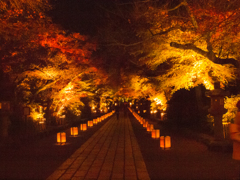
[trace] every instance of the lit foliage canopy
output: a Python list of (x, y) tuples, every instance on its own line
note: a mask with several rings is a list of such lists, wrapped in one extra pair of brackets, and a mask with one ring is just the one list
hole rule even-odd
[(234, 0), (212, 0), (208, 1), (204, 0), (197, 1), (191, 0), (173, 1), (167, 0), (165, 1), (136, 1), (134, 5), (135, 9), (129, 21), (135, 29), (137, 36), (141, 38), (141, 42), (133, 44), (135, 47), (134, 55), (141, 56), (140, 60), (150, 68), (154, 70), (166, 64), (170, 67), (166, 71), (159, 73), (158, 79), (163, 89), (171, 87), (174, 92), (182, 88), (188, 89), (196, 86), (202, 84), (208, 89), (213, 89), (213, 82), (220, 81), (222, 87), (232, 81), (236, 78), (236, 68), (238, 67), (240, 38), (239, 32), (240, 28), (239, 21), (240, 14), (238, 1)]
[(96, 50), (96, 42), (91, 42), (88, 38), (77, 33), (67, 33), (59, 27), (52, 23), (51, 19), (44, 15), (44, 9), (49, 7), (46, 0), (4, 0), (0, 2), (0, 39), (1, 43), (0, 48), (1, 68), (4, 73), (8, 75), (9, 79), (15, 86), (15, 93), (17, 96), (17, 101), (28, 105), (32, 108), (32, 112), (38, 116), (37, 112), (38, 106), (50, 101), (50, 108), (61, 116), (66, 107), (77, 115), (80, 115), (79, 106), (83, 105), (80, 98), (88, 95), (92, 95), (97, 89), (99, 85), (105, 81), (106, 77), (103, 72), (95, 67), (91, 59), (92, 52)]
[(227, 113), (223, 115), (223, 121), (225, 122), (229, 122), (233, 123), (237, 112), (238, 110), (238, 108), (236, 106), (237, 102), (240, 100), (240, 96), (239, 94), (237, 95), (233, 95), (230, 97), (226, 97), (226, 98), (224, 106), (227, 110), (228, 108), (228, 112)]
[(141, 76), (137, 75), (132, 75), (128, 77), (130, 79), (126, 80), (126, 83), (124, 87), (119, 89), (118, 93), (126, 97), (128, 97), (134, 99), (139, 99), (149, 97), (149, 101), (150, 99), (152, 103), (152, 108), (157, 109), (161, 109), (166, 110), (167, 102), (167, 100), (165, 96), (165, 93), (148, 81), (150, 81), (149, 78), (142, 78)]

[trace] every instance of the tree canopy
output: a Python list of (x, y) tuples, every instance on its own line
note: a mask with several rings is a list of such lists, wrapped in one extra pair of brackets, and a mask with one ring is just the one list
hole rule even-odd
[(67, 108), (77, 115), (80, 114), (79, 106), (84, 105), (81, 101), (81, 97), (92, 96), (96, 90), (98, 90), (100, 85), (105, 82), (106, 77), (103, 71), (98, 68), (92, 60), (92, 54), (96, 49), (96, 43), (89, 38), (78, 33), (68, 32), (52, 22), (51, 18), (45, 15), (44, 8), (50, 7), (47, 1), (40, 0), (38, 1), (17, 1), (11, 0), (1, 2), (0, 22), (2, 25), (0, 29), (1, 51), (0, 50), (1, 65), (1, 69), (4, 74), (2, 78), (11, 83), (14, 90), (15, 100), (13, 100), (19, 104), (31, 106), (33, 119), (37, 119), (40, 115), (36, 112), (39, 106), (47, 103), (53, 111), (57, 112), (58, 116), (62, 114)]
[(221, 83), (221, 87), (224, 88), (235, 83), (239, 80), (239, 55), (240, 6), (237, 0), (201, 0), (197, 1), (191, 0), (163, 0), (148, 0), (116, 1), (103, 4), (98, 3), (93, 9), (99, 8), (99, 18), (97, 33), (93, 39), (78, 32), (70, 32), (55, 24), (45, 11), (51, 7), (47, 0), (18, 0), (2, 0), (0, 4), (0, 44), (1, 71), (5, 74), (3, 78), (9, 79), (14, 86), (16, 94), (23, 95), (19, 100), (28, 103), (46, 101), (47, 97), (52, 99), (52, 109), (59, 109), (64, 104), (72, 108), (74, 103), (81, 104), (80, 97), (97, 92), (106, 97), (112, 95), (136, 98), (142, 96), (148, 96), (156, 103), (166, 104), (173, 93), (181, 89), (189, 89), (202, 85), (207, 89), (213, 89), (213, 84), (217, 81)]

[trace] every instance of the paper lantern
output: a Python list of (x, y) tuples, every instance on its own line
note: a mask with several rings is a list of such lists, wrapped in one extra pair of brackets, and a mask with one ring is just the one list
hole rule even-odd
[(156, 136), (155, 138), (159, 138), (160, 136), (160, 130), (158, 129), (155, 130)]
[(143, 124), (143, 127), (146, 127), (146, 122), (143, 122), (142, 126)]
[(147, 120), (145, 123), (145, 127), (147, 128), (149, 123), (148, 122)]
[(57, 133), (57, 142), (59, 145), (63, 145), (66, 144), (66, 133), (64, 132), (61, 132)]
[(160, 146), (163, 150), (165, 146), (165, 137), (164, 136), (160, 136)]
[(147, 130), (148, 132), (151, 131), (151, 124), (148, 124), (147, 126)]
[(80, 126), (80, 130), (85, 131), (87, 130), (87, 124), (81, 124)]
[(156, 130), (152, 130), (151, 132), (151, 136), (152, 138), (156, 138)]
[(167, 149), (171, 148), (171, 137), (170, 136), (166, 136), (165, 139), (165, 149)]
[(154, 130), (154, 125), (152, 123), (150, 126), (150, 131)]
[(71, 135), (73, 136), (77, 136), (78, 134), (78, 127), (72, 127), (71, 130)]
[(93, 121), (88, 121), (88, 126), (91, 127), (93, 126)]
[(143, 127), (147, 128), (148, 124), (148, 121), (144, 121), (143, 126)]
[(87, 130), (87, 124), (83, 124), (83, 131)]
[(156, 139), (160, 137), (160, 130), (158, 129), (153, 129), (151, 132), (152, 138), (155, 138)]
[(166, 149), (166, 150), (171, 148), (171, 137), (169, 136), (163, 137), (165, 136), (161, 136), (160, 139), (160, 146), (162, 149)]

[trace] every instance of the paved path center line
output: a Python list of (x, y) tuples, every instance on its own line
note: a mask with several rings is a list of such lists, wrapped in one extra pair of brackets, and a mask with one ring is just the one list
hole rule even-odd
[(114, 115), (95, 133), (78, 149), (56, 170), (47, 178), (48, 180), (61, 179), (73, 179), (82, 180), (93, 179), (104, 180), (111, 179), (134, 180), (150, 180), (150, 178), (144, 161), (138, 144), (134, 133), (132, 127), (131, 123), (128, 117), (124, 117), (122, 113), (120, 113), (120, 117), (118, 121)]

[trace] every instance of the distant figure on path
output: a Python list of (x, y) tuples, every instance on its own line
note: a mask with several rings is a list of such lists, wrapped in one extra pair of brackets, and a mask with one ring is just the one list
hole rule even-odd
[(229, 125), (230, 137), (233, 141), (233, 151), (232, 158), (236, 160), (238, 160), (239, 164), (239, 177), (238, 177), (240, 180), (240, 99), (235, 106), (239, 109), (238, 110), (235, 117), (234, 124), (231, 124)]
[(115, 111), (117, 118), (118, 121), (119, 119), (119, 105), (115, 105)]

